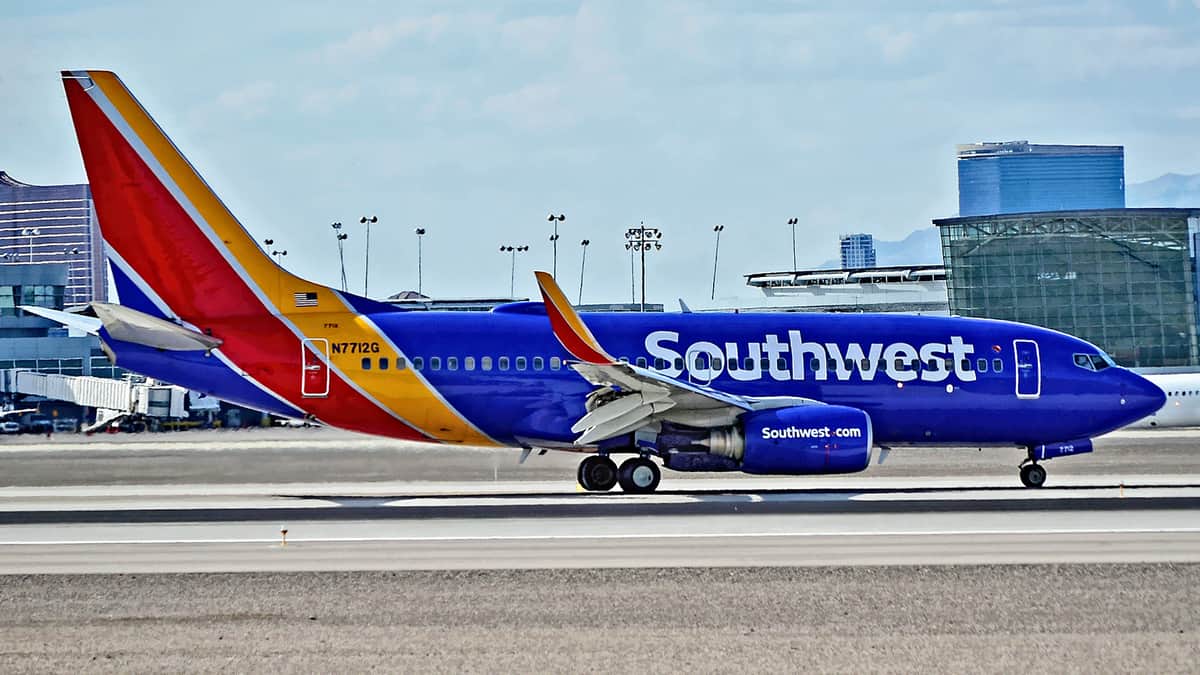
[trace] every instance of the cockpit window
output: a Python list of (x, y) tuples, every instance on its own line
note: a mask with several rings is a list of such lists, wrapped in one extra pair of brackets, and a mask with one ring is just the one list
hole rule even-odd
[(1078, 353), (1073, 355), (1075, 365), (1084, 369), (1094, 371), (1101, 371), (1115, 364), (1104, 354), (1086, 354)]

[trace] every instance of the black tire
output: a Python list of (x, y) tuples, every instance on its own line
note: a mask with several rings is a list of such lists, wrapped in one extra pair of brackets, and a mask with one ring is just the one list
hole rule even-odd
[(660, 483), (661, 477), (661, 472), (657, 464), (648, 458), (640, 457), (633, 457), (622, 463), (618, 476), (619, 482), (624, 492), (634, 494), (645, 494), (654, 492)]
[(588, 491), (595, 491), (602, 492), (611, 490), (618, 483), (618, 470), (616, 464), (609, 458), (605, 456), (589, 456), (580, 463), (577, 474), (579, 485)]
[(1028, 464), (1021, 468), (1020, 474), (1020, 478), (1023, 485), (1028, 488), (1040, 488), (1043, 486), (1047, 476), (1047, 472), (1041, 465), (1035, 464)]

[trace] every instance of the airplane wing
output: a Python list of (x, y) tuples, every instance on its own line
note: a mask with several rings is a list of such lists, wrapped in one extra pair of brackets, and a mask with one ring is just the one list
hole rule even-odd
[(616, 360), (604, 350), (549, 274), (538, 271), (536, 275), (554, 334), (566, 350), (578, 360), (568, 364), (596, 387), (588, 397), (586, 414), (572, 426), (572, 431), (581, 435), (574, 441), (578, 445), (589, 445), (664, 421), (704, 428), (726, 426), (733, 423), (738, 416), (748, 411), (802, 405), (822, 405), (820, 401), (799, 397), (749, 397), (729, 393), (666, 376), (656, 371)]

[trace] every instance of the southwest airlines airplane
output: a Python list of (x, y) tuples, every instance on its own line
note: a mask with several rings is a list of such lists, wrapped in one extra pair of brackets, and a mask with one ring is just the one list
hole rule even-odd
[[(549, 274), (537, 273), (543, 302), (504, 305), (489, 313), (410, 312), (295, 277), (266, 255), (117, 77), (108, 71), (66, 71), (63, 80), (121, 304), (92, 303), (88, 317), (49, 312), (63, 320), (88, 321), (115, 362), (128, 369), (281, 416), (304, 417), (355, 431), (418, 441), (582, 452), (577, 481), (588, 490), (654, 491), (661, 469), (795, 475), (857, 472), (867, 468), (873, 448), (924, 444), (1026, 447), (1020, 477), (1031, 488), (1044, 484), (1043, 460), (1092, 450), (1090, 438), (1151, 414), (1164, 404), (1163, 391), (1084, 341), (1051, 330), (1000, 321), (940, 317), (798, 314), (577, 314)], [(618, 468), (613, 455), (629, 455)]]

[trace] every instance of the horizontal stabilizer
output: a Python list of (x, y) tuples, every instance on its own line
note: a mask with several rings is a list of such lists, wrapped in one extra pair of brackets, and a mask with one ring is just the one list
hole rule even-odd
[(221, 340), (121, 305), (94, 302), (88, 305), (88, 310), (93, 316), (30, 306), (21, 306), (23, 310), (97, 336), (102, 326), (111, 338), (167, 351), (209, 351), (221, 345)]
[(18, 307), (28, 313), (54, 321), (68, 328), (78, 330), (90, 335), (98, 335), (102, 322), (94, 316), (87, 315), (35, 306), (23, 306)]

